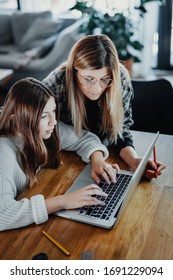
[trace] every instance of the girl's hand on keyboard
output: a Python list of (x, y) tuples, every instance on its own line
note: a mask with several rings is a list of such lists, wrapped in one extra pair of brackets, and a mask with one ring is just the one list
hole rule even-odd
[(105, 205), (105, 203), (94, 196), (98, 195), (102, 197), (107, 197), (107, 195), (105, 192), (104, 193), (100, 187), (94, 184), (91, 184), (87, 186), (73, 192), (70, 192), (65, 194), (61, 196), (60, 197), (62, 205), (61, 204), (61, 209), (73, 209), (85, 206), (98, 205)]

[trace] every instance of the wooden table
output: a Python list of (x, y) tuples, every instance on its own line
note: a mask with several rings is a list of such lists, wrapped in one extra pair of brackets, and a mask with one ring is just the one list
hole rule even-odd
[[(166, 168), (161, 176), (156, 180), (148, 181), (143, 179), (137, 187), (132, 199), (123, 215), (114, 228), (110, 230), (100, 228), (65, 219), (51, 215), (49, 220), (45, 223), (39, 226), (34, 224), (25, 228), (2, 232), (0, 234), (0, 259), (14, 260), (15, 259), (21, 260), (30, 259), (35, 255), (41, 252), (45, 252), (50, 260), (80, 260), (82, 251), (93, 250), (95, 260), (108, 260), (115, 259), (120, 260), (124, 259), (129, 260), (152, 259), (156, 260), (173, 259), (173, 175), (173, 163), (172, 159), (173, 151), (173, 136), (163, 135), (159, 135), (156, 146), (158, 159), (166, 164)], [(37, 186), (31, 190), (26, 189), (24, 196), (28, 198), (37, 193), (41, 193), (48, 197), (58, 194), (62, 194), (70, 185), (85, 165), (77, 155), (71, 152), (63, 152), (62, 157), (64, 164), (56, 170), (43, 170), (39, 175), (39, 182)], [(136, 149), (141, 157), (144, 153), (153, 137), (153, 133), (133, 132)], [(70, 256), (67, 256), (62, 252), (42, 234), (43, 229), (47, 232), (60, 243), (70, 251)], [(118, 162), (121, 168), (128, 168), (125, 164), (111, 153), (108, 162)]]

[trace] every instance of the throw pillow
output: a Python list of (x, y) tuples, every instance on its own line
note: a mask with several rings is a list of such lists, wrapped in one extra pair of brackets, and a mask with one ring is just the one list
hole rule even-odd
[(39, 53), (39, 57), (41, 58), (46, 56), (52, 49), (58, 37), (58, 35), (52, 35), (52, 36), (43, 41), (44, 42), (40, 45), (39, 49), (40, 49)]
[(28, 29), (37, 18), (51, 19), (52, 17), (52, 13), (48, 11), (44, 11), (46, 12), (39, 12), (27, 13), (17, 12), (12, 14), (11, 17), (11, 21), (13, 33), (14, 39), (16, 45), (19, 45), (23, 37)]
[(0, 17), (0, 45), (4, 45), (9, 44), (13, 42), (13, 36), (11, 24), (11, 19), (10, 21), (11, 15), (5, 14), (1, 14)]
[(43, 43), (44, 43), (44, 41), (53, 35), (57, 34), (61, 29), (62, 27), (62, 22), (60, 21), (54, 22), (56, 21), (45, 19), (39, 18), (35, 20), (26, 33), (23, 37), (18, 47), (19, 51), (24, 51), (37, 47)]
[(45, 56), (49, 53), (53, 46), (56, 40), (57, 36), (55, 34), (44, 41), (42, 45), (39, 46), (26, 51), (22, 53), (17, 62), (14, 66), (15, 69), (20, 69), (24, 67), (25, 67), (32, 62), (32, 60), (41, 58)]

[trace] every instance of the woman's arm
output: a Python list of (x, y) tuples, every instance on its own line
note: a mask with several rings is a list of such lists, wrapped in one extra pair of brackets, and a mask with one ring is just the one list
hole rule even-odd
[(59, 121), (59, 133), (61, 142), (61, 146), (62, 150), (72, 151), (76, 151), (79, 156), (81, 156), (82, 160), (88, 163), (91, 162), (92, 167), (91, 172), (91, 176), (95, 182), (99, 183), (100, 181), (99, 175), (103, 175), (101, 176), (108, 182), (106, 183), (110, 183), (110, 178), (112, 181), (116, 181), (116, 174), (119, 169), (118, 165), (116, 164), (111, 165), (106, 163), (106, 161), (105, 161), (108, 157), (108, 151), (105, 145), (103, 145), (98, 137), (94, 134), (88, 131), (82, 131), (79, 137), (76, 134), (73, 127), (69, 125), (64, 124), (63, 122)]
[[(130, 78), (126, 70), (122, 67), (121, 72), (122, 93), (123, 97), (124, 120), (123, 129), (123, 139), (118, 138), (116, 149), (120, 156), (129, 166), (133, 171), (135, 171), (139, 164), (141, 160), (138, 156), (134, 148), (133, 139), (130, 129), (133, 123), (132, 116), (132, 100), (134, 96), (133, 91), (133, 90)], [(165, 167), (162, 163), (158, 162), (157, 161), (157, 165), (155, 165), (154, 161), (150, 159), (148, 162), (145, 173), (145, 176), (150, 179), (159, 175), (161, 175), (162, 171)]]
[(94, 134), (88, 131), (86, 131), (82, 130), (79, 136), (77, 136), (74, 130), (73, 126), (72, 126), (65, 124), (61, 121), (59, 121), (59, 133), (61, 144), (61, 148), (62, 150), (71, 151), (76, 151), (77, 153), (82, 159), (84, 162), (89, 163), (91, 159), (91, 155), (96, 151), (100, 151), (100, 155), (102, 155), (103, 160), (107, 159), (109, 154), (107, 148), (103, 145), (98, 137)]
[[(120, 157), (128, 164), (130, 168), (134, 171), (136, 170), (142, 158), (139, 158), (135, 150), (131, 146), (127, 146), (121, 150), (120, 153)], [(155, 164), (154, 160), (151, 159), (150, 158), (146, 167), (144, 175), (149, 179), (156, 178), (160, 175), (161, 175), (163, 170), (165, 169), (165, 165), (160, 162), (158, 162)]]

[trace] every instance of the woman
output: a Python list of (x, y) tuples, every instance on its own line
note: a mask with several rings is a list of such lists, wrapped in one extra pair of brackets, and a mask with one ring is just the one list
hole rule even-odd
[(10, 90), (6, 98), (0, 118), (0, 231), (5, 230), (22, 227), (34, 223), (39, 224), (47, 221), (48, 215), (61, 209), (71, 209), (80, 207), (86, 205), (98, 204), (103, 205), (101, 201), (92, 196), (99, 193), (102, 197), (107, 195), (96, 185), (92, 184), (72, 193), (56, 196), (46, 199), (41, 195), (36, 195), (28, 199), (17, 200), (17, 198), (27, 186), (32, 187), (37, 180), (37, 172), (42, 168), (58, 168), (60, 161), (59, 157), (60, 143), (61, 140), (61, 148), (73, 151), (77, 150), (78, 154), (83, 156), (85, 161), (96, 161), (103, 161), (108, 154), (105, 146), (101, 144), (99, 139), (90, 133), (82, 132), (79, 139), (70, 126), (60, 123), (60, 129), (61, 137), (60, 142), (56, 129), (58, 113), (57, 103), (56, 99), (50, 90), (42, 83), (32, 78), (26, 78), (15, 83)]
[[(115, 47), (111, 40), (105, 35), (90, 35), (82, 38), (73, 46), (69, 55), (67, 62), (63, 64), (47, 76), (43, 81), (57, 96), (60, 106), (60, 119), (65, 123), (73, 125), (76, 133), (80, 133), (81, 129), (86, 129), (96, 134), (106, 146), (113, 146), (115, 150), (120, 156), (129, 166), (134, 172), (141, 161), (134, 148), (133, 139), (130, 130), (131, 125), (133, 124), (131, 103), (133, 95), (130, 78), (126, 69), (119, 62), (117, 52)], [(157, 177), (165, 167), (160, 163), (155, 164), (153, 160), (149, 160), (145, 174), (149, 178)], [(106, 169), (100, 167), (100, 171), (106, 178)], [(97, 182), (97, 171), (93, 172), (93, 177)]]

